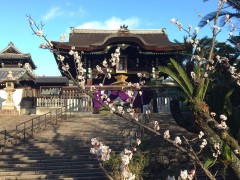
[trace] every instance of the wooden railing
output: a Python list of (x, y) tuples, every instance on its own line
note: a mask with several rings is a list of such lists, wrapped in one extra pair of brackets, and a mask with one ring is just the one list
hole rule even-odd
[(49, 112), (45, 114), (39, 116), (23, 122), (16, 125), (15, 130), (10, 131), (4, 130), (0, 132), (0, 145), (1, 147), (5, 147), (7, 142), (16, 143), (16, 144), (20, 141), (24, 141), (28, 138), (33, 136), (36, 131), (43, 129), (43, 130), (47, 128), (47, 126), (57, 124), (59, 120), (60, 121), (66, 120), (67, 118), (72, 116), (72, 110), (74, 107), (72, 104), (67, 106), (57, 109), (55, 113)]
[[(175, 93), (165, 93), (161, 94), (160, 92), (156, 98), (157, 108), (158, 112), (170, 112), (170, 101), (173, 99), (179, 99), (178, 95)], [(182, 104), (180, 101), (180, 106), (182, 106)]]
[[(36, 107), (57, 107), (68, 106), (69, 104), (73, 104), (74, 108), (72, 111), (89, 112), (91, 112), (93, 107), (92, 98), (89, 96), (85, 94), (80, 94), (74, 91), (70, 91), (70, 93), (66, 93), (62, 95), (56, 96), (43, 96), (37, 97)], [(73, 94), (76, 93), (75, 95)]]

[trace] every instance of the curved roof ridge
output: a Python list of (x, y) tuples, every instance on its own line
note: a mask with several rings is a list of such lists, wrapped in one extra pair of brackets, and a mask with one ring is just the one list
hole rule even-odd
[(72, 30), (71, 28), (71, 33), (87, 33), (92, 34), (96, 33), (99, 34), (108, 34), (123, 33), (140, 34), (164, 34), (166, 33), (166, 29), (165, 28), (159, 29), (148, 29), (130, 30), (126, 32), (122, 32), (121, 30), (117, 30), (101, 29), (77, 29), (73, 28)]
[(107, 30), (101, 29), (73, 29), (72, 28), (71, 33), (102, 33), (107, 34), (111, 33), (109, 34), (113, 33), (117, 33), (119, 31), (117, 30), (113, 30), (105, 29)]
[[(126, 36), (121, 37), (120, 35), (120, 37), (116, 34), (111, 34), (113, 35), (110, 35), (106, 37), (105, 37), (103, 42), (100, 42), (92, 44), (92, 45), (99, 46), (103, 45), (108, 41), (113, 38), (127, 38)], [(138, 34), (134, 34), (134, 35), (130, 37), (138, 39), (144, 44), (153, 45), (155, 44), (150, 44), (145, 41), (142, 37), (137, 35)]]

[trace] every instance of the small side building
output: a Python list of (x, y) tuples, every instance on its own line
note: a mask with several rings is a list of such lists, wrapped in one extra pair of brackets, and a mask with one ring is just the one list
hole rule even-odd
[(11, 42), (7, 45), (7, 47), (0, 51), (0, 111), (6, 101), (7, 95), (4, 89), (7, 86), (5, 81), (10, 71), (14, 80), (14, 86), (15, 90), (13, 94), (13, 101), (16, 108), (19, 114), (37, 114), (37, 97), (41, 96), (42, 93), (48, 89), (52, 89), (55, 87), (64, 86), (68, 86), (68, 79), (64, 77), (59, 76), (53, 77), (43, 76), (39, 76), (33, 71), (38, 67), (34, 63), (30, 54), (26, 54), (22, 52)]

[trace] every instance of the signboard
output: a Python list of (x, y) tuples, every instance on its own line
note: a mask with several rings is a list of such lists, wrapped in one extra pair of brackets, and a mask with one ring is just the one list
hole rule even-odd
[(60, 95), (61, 93), (62, 88), (60, 87), (41, 87), (40, 90), (41, 95)]

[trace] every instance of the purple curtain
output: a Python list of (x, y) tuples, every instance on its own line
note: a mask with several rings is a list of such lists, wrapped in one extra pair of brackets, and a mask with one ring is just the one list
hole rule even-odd
[[(100, 95), (101, 97), (101, 91), (99, 90), (94, 93), (94, 98), (100, 101), (101, 101)], [(95, 99), (93, 103), (94, 108), (100, 108), (101, 107), (101, 103), (100, 105)]]
[(122, 91), (121, 90), (118, 94), (118, 95), (121, 99), (122, 101), (126, 101), (129, 97), (126, 92)]
[[(108, 91), (109, 97), (111, 101), (112, 102), (118, 98), (119, 97), (122, 101), (126, 101), (129, 97), (126, 92), (122, 91), (112, 90), (110, 90)], [(142, 102), (143, 97), (141, 97), (138, 93), (138, 91), (136, 91), (134, 95), (135, 95), (136, 99), (135, 97), (135, 100), (133, 104), (133, 107), (139, 107), (137, 108), (141, 107), (144, 102)], [(95, 92), (94, 97), (99, 100), (101, 101), (100, 95), (101, 97), (101, 91), (99, 90)], [(95, 99), (94, 102), (94, 108), (100, 108), (101, 106)], [(143, 94), (145, 94), (144, 92)]]

